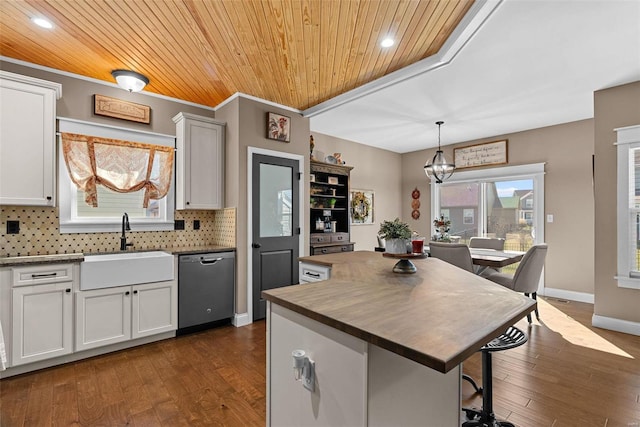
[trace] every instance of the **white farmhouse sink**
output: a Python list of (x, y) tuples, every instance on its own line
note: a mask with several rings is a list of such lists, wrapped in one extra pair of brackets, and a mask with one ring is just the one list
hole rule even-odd
[(127, 252), (99, 255), (86, 255), (81, 265), (80, 289), (85, 290), (105, 288), (170, 280), (174, 280), (174, 255), (161, 251), (151, 251), (149, 252)]

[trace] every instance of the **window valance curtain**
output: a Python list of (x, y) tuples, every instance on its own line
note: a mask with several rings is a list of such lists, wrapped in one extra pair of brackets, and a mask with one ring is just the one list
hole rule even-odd
[(171, 147), (69, 133), (61, 133), (63, 152), (66, 165), (72, 182), (85, 193), (85, 200), (87, 204), (94, 207), (98, 206), (96, 185), (102, 185), (114, 191), (122, 193), (134, 192), (145, 189), (143, 207), (147, 208), (150, 199), (162, 199), (170, 190), (175, 150)]

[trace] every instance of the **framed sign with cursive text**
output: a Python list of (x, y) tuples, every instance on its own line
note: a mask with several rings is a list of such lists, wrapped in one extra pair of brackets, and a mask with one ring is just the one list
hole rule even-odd
[(495, 141), (464, 147), (454, 149), (454, 160), (456, 169), (484, 166), (506, 164), (508, 163), (508, 139)]

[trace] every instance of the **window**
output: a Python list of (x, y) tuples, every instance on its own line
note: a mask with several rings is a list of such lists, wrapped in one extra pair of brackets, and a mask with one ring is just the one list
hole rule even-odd
[[(121, 222), (124, 211), (129, 215), (132, 231), (149, 231), (174, 230), (174, 197), (175, 179), (173, 176), (169, 194), (160, 200), (150, 200), (147, 208), (143, 208), (144, 189), (131, 193), (119, 193), (108, 189), (100, 185), (97, 185), (98, 207), (94, 208), (85, 203), (84, 193), (75, 186), (69, 176), (62, 151), (60, 148), (58, 173), (60, 213), (60, 232), (66, 233), (118, 232), (121, 228)], [(59, 131), (159, 145), (175, 147), (175, 137), (78, 121), (59, 117)]]
[(617, 228), (618, 266), (616, 278), (620, 287), (640, 289), (640, 125), (617, 129), (617, 156), (618, 160), (617, 167), (618, 178), (617, 183)]
[(544, 241), (544, 224), (542, 220), (544, 209), (544, 163), (536, 164), (457, 172), (447, 182), (437, 185), (432, 182), (432, 221), (437, 212), (447, 212), (451, 221), (450, 235), (460, 237), (460, 242), (467, 242), (472, 236), (484, 236), (505, 238), (505, 249), (525, 251), (534, 244)]

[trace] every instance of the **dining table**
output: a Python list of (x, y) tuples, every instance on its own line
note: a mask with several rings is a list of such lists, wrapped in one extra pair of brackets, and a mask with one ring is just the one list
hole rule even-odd
[(499, 269), (521, 261), (525, 253), (520, 251), (500, 251), (491, 249), (479, 248), (470, 248), (471, 257), (474, 265)]

